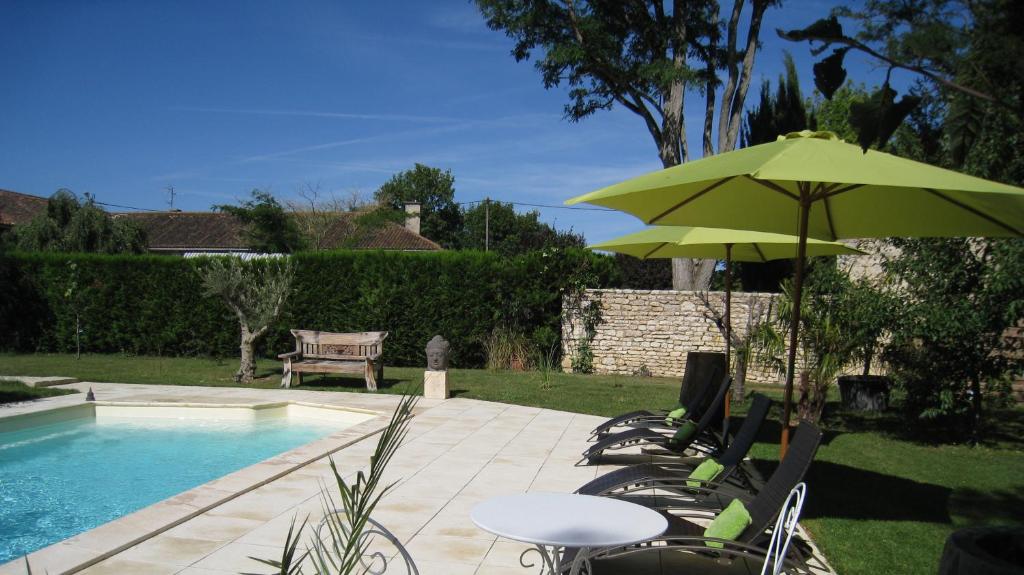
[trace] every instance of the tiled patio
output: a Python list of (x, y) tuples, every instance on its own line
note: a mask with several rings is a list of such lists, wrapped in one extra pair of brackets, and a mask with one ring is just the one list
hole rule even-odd
[[(476, 503), (497, 495), (529, 491), (570, 492), (609, 468), (575, 466), (589, 431), (601, 418), (572, 413), (456, 398), (444, 402), (423, 400), (411, 426), (409, 437), (387, 471), (396, 486), (376, 510), (374, 517), (403, 541), (423, 575), (490, 574), (494, 575), (534, 573), (518, 564), (525, 544), (500, 539), (474, 527), (468, 516)], [(321, 458), (212, 508), (79, 572), (91, 574), (168, 574), (213, 575), (270, 571), (248, 557), (278, 558), (291, 519), (309, 516), (313, 524), (321, 517), (321, 485), (332, 478), (325, 458)], [(329, 392), (103, 384), (75, 384), (80, 390), (92, 386), (100, 399), (121, 401), (220, 402), (228, 403), (297, 400), (389, 411), (398, 399), (394, 396)], [(645, 554), (599, 571), (614, 573), (661, 573), (694, 572), (692, 557), (680, 572), (673, 568), (681, 558)], [(365, 467), (378, 438), (372, 434), (334, 453), (333, 460), (346, 475)], [(98, 552), (79, 542), (80, 536), (66, 542), (67, 561), (32, 565), (38, 572), (58, 573)], [(761, 565), (748, 566), (739, 561), (728, 566), (701, 560), (699, 573), (758, 573)], [(83, 401), (78, 393), (34, 403), (32, 408)], [(214, 483), (220, 493), (228, 492), (245, 482), (231, 475)], [(23, 573), (20, 565), (10, 564), (0, 569), (1, 574)], [(202, 510), (202, 501), (181, 501), (186, 504)], [(144, 528), (125, 524), (124, 528)]]

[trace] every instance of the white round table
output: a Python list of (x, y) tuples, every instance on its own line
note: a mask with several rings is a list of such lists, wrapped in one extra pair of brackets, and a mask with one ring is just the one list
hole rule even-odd
[[(585, 495), (558, 493), (526, 493), (492, 498), (478, 505), (471, 511), (471, 519), (480, 528), (505, 538), (533, 544), (543, 560), (547, 572), (561, 575), (563, 568), (561, 548), (578, 548), (569, 571), (571, 575), (577, 575), (585, 563), (590, 549), (628, 545), (652, 539), (662, 534), (667, 529), (667, 520), (660, 513), (639, 505), (615, 499)], [(527, 549), (520, 558), (521, 565), (528, 567), (523, 557), (535, 549)]]

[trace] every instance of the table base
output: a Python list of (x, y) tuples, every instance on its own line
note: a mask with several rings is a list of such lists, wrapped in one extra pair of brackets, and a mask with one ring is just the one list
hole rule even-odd
[(591, 564), (588, 558), (589, 548), (579, 548), (570, 565), (563, 563), (563, 548), (540, 545), (524, 550), (520, 556), (520, 565), (525, 568), (537, 568), (537, 563), (527, 563), (526, 557), (532, 553), (538, 554), (543, 562), (539, 571), (539, 575), (561, 575), (566, 572), (570, 575), (592, 574)]

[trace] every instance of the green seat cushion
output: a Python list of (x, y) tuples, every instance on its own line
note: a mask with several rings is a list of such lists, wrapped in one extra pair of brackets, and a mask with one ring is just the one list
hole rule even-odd
[[(735, 498), (707, 527), (704, 532), (704, 537), (728, 540), (734, 540), (751, 524), (752, 518), (741, 500)], [(719, 548), (725, 547), (722, 543), (713, 541), (705, 541), (706, 547)]]
[(673, 410), (668, 413), (665, 420), (666, 424), (673, 425), (674, 421), (682, 419), (685, 415), (687, 411), (685, 407), (680, 407)]
[(687, 421), (682, 424), (676, 431), (674, 435), (668, 440), (668, 443), (674, 445), (687, 443), (689, 439), (693, 436), (696, 431), (697, 427), (693, 422)]
[(697, 466), (688, 476), (690, 480), (686, 480), (686, 485), (690, 487), (700, 487), (702, 482), (709, 482), (713, 480), (724, 470), (724, 466), (713, 459), (708, 458)]

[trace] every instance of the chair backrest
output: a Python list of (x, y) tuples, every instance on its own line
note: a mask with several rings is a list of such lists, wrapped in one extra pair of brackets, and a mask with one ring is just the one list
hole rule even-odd
[(681, 382), (679, 396), (679, 403), (691, 411), (703, 407), (701, 398), (710, 398), (708, 392), (726, 371), (725, 353), (715, 352), (688, 352), (686, 361), (684, 374)]
[(755, 392), (751, 406), (741, 426), (729, 446), (717, 460), (728, 471), (740, 464), (747, 455), (757, 437), (759, 431), (766, 419), (772, 403), (771, 398)]
[(337, 333), (309, 330), (291, 330), (296, 342), (296, 351), (301, 352), (304, 358), (327, 359), (344, 359), (380, 356), (382, 350), (382, 342), (387, 336), (389, 332), (371, 332)]
[(770, 573), (774, 575), (780, 575), (784, 567), (786, 557), (791, 540), (796, 530), (798, 522), (806, 496), (806, 483), (800, 482), (792, 489), (784, 504), (774, 527), (769, 545), (766, 551), (765, 561), (762, 567), (761, 575), (767, 575), (770, 564), (772, 567)]
[(733, 379), (731, 375), (726, 375), (721, 381), (713, 398), (701, 416), (697, 423), (697, 427), (693, 437), (695, 437), (709, 428), (720, 420), (719, 411), (731, 386)]
[(802, 481), (806, 472), (814, 458), (822, 437), (822, 433), (818, 426), (803, 420), (797, 428), (795, 436), (788, 449), (786, 455), (769, 479), (761, 489), (748, 508), (752, 521), (740, 536), (738, 540), (751, 542), (760, 538), (782, 510), (791, 490)]

